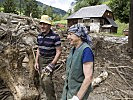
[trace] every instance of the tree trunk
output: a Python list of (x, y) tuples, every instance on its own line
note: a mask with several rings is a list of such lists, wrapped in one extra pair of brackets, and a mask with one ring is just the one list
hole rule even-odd
[(133, 58), (133, 0), (130, 0), (130, 12), (129, 25), (129, 31), (128, 42), (129, 50)]
[[(33, 66), (34, 61), (32, 51), (31, 53), (31, 49), (26, 51), (28, 56), (24, 56), (20, 54), (23, 52), (21, 52), (15, 48), (9, 46), (4, 52), (2, 56), (1, 54), (0, 63), (3, 65), (0, 65), (0, 76), (5, 82), (10, 89), (13, 95), (14, 99), (15, 100), (38, 100), (39, 98), (39, 93), (35, 85), (34, 84), (34, 71), (35, 73)], [(26, 66), (22, 66), (24, 59), (25, 58), (29, 59), (28, 60)]]

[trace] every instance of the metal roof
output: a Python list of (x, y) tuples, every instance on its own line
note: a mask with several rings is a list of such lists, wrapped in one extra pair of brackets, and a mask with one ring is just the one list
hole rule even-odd
[(117, 25), (112, 18), (107, 18), (107, 19), (110, 23), (112, 26), (117, 27), (119, 27)]
[(106, 10), (111, 11), (111, 10), (106, 4), (102, 4), (102, 5), (91, 6), (85, 7), (82, 8), (68, 17), (67, 19), (81, 18), (97, 17), (102, 17)]

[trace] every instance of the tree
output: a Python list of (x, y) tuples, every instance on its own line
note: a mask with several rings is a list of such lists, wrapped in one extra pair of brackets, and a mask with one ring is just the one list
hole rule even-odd
[(115, 18), (120, 20), (120, 22), (123, 22), (128, 23), (129, 21), (129, 2), (130, 4), (129, 0), (111, 0), (109, 4), (109, 6), (110, 6), (115, 17)]
[(93, 6), (96, 5), (101, 4), (101, 0), (76, 0), (76, 4), (74, 8), (74, 11), (76, 11), (83, 7), (89, 6)]
[(54, 21), (58, 21), (61, 20), (62, 16), (63, 15), (57, 14), (54, 13), (53, 15), (53, 19)]
[(0, 12), (3, 11), (2, 8), (2, 3), (0, 3)]
[(39, 9), (37, 3), (37, 1), (35, 0), (25, 0), (25, 5), (24, 10), (25, 12), (23, 13), (27, 16), (30, 16), (32, 13), (32, 17), (34, 17), (38, 18), (39, 16)]
[(15, 1), (13, 0), (5, 0), (5, 2), (3, 4), (4, 12), (7, 13), (16, 13), (17, 14)]
[(51, 6), (48, 6), (46, 12), (47, 15), (53, 18), (53, 10)]
[(21, 7), (22, 0), (19, 0), (19, 4), (20, 14), (21, 16), (22, 6)]
[(129, 34), (128, 41), (128, 45), (132, 52), (133, 55), (133, 0), (130, 0), (130, 12), (129, 25)]
[(46, 10), (47, 12), (46, 8), (47, 7), (44, 8), (42, 13), (45, 15), (46, 15)]

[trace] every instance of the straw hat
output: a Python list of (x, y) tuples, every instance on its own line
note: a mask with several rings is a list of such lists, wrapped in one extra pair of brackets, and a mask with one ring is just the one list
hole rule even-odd
[(40, 21), (40, 23), (43, 23), (41, 22), (46, 23), (51, 25), (52, 24), (52, 20), (51, 17), (50, 17), (47, 15), (42, 15)]

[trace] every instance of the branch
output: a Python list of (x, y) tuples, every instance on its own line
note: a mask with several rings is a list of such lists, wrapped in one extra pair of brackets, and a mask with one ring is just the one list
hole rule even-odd
[(97, 78), (93, 79), (92, 83), (92, 87), (98, 86), (100, 83), (106, 79), (107, 79), (108, 75), (108, 72), (107, 71), (103, 71)]

